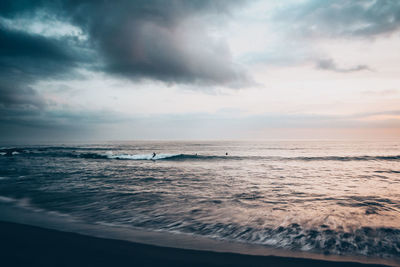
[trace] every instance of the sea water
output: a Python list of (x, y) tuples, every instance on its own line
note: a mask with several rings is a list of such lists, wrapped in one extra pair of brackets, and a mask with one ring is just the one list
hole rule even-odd
[(206, 238), (253, 244), (292, 251), (306, 251), (323, 254), (363, 256), (396, 259), (400, 259), (400, 142), (392, 141), (274, 141), (144, 142), (111, 142), (96, 144), (63, 145), (5, 146), (0, 149), (0, 201), (3, 205), (18, 206), (46, 214), (50, 212), (72, 217), (90, 225), (107, 225), (180, 234), (189, 234)]

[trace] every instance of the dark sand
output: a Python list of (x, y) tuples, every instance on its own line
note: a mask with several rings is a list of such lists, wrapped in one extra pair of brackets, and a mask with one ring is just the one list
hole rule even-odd
[(99, 238), (77, 234), (6, 222), (0, 222), (0, 266), (4, 267), (13, 266), (186, 266), (312, 266), (385, 266), (383, 265), (371, 265), (352, 262), (339, 262), (297, 258), (269, 256), (256, 256), (228, 253), (224, 253), (179, 249), (140, 244), (126, 241)]

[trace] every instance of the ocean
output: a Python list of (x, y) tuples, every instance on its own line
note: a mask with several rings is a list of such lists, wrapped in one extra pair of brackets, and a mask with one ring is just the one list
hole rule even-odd
[(71, 144), (16, 146), (0, 147), (0, 207), (17, 207), (21, 210), (42, 214), (42, 220), (54, 215), (68, 217), (86, 224), (125, 229), (131, 228), (180, 235), (189, 235), (234, 243), (242, 243), (290, 251), (304, 251), (318, 254), (367, 257), (400, 260), (400, 142), (392, 141), (206, 141), (175, 142), (169, 141), (142, 141), (138, 142), (109, 142), (94, 144)]

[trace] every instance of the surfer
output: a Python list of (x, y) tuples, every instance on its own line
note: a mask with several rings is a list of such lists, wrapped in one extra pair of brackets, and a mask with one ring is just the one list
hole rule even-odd
[(155, 154), (157, 153), (153, 152), (152, 157), (153, 158), (157, 155)]
[(228, 152), (226, 152), (225, 154), (227, 157), (228, 153)]

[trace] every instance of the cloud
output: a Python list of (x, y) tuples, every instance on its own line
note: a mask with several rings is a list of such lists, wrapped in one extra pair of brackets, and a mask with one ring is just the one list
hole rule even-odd
[[(88, 37), (87, 45), (98, 52), (98, 59), (94, 68), (106, 73), (125, 77), (134, 80), (147, 79), (156, 80), (168, 83), (195, 83), (209, 85), (221, 85), (231, 87), (238, 87), (246, 84), (251, 80), (243, 68), (234, 62), (227, 43), (221, 38), (215, 36), (210, 28), (218, 26), (212, 21), (222, 22), (221, 17), (228, 16), (232, 9), (242, 1), (163, 1), (155, 0), (147, 1), (141, 0), (131, 1), (123, 0), (116, 3), (109, 1), (96, 2), (85, 0), (69, 1), (63, 0), (53, 3), (42, 1), (32, 3), (20, 0), (2, 2), (2, 16), (10, 18), (15, 18), (19, 16), (29, 16), (34, 19), (36, 14), (40, 12), (59, 19), (64, 20), (80, 28)], [(52, 51), (52, 46), (48, 47), (44, 46), (43, 50)]]
[(273, 18), (288, 26), (292, 31), (304, 36), (322, 37), (373, 37), (385, 34), (392, 34), (400, 29), (400, 1), (384, 0), (327, 0), (323, 1), (317, 0), (303, 1), (299, 4), (289, 6), (281, 9)]
[[(3, 143), (7, 141), (14, 142), (21, 142), (25, 143), (33, 141), (42, 141), (47, 142), (51, 141), (80, 140), (89, 140), (93, 138), (103, 140), (109, 133), (102, 132), (101, 128), (114, 127), (114, 131), (118, 132), (118, 125), (128, 120), (127, 116), (108, 110), (88, 110), (83, 108), (79, 109), (68, 106), (59, 107), (46, 103), (45, 109), (29, 105), (22, 105), (20, 100), (17, 105), (10, 105), (0, 108), (0, 124), (1, 128), (0, 135), (0, 139)], [(28, 99), (27, 103), (32, 103)], [(132, 120), (129, 121), (133, 124)]]
[(19, 84), (15, 84), (11, 85), (2, 84), (0, 87), (0, 109), (6, 107), (32, 107), (40, 109), (44, 107), (46, 103), (43, 99), (35, 90), (30, 87), (24, 86)]
[(30, 140), (36, 141), (97, 140), (112, 139), (117, 140), (148, 139), (223, 139), (250, 138), (254, 137), (263, 138), (293, 138), (297, 139), (304, 129), (308, 131), (304, 138), (317, 137), (319, 131), (326, 132), (321, 138), (338, 138), (335, 134), (341, 130), (352, 129), (361, 131), (355, 136), (362, 136), (366, 129), (397, 129), (400, 124), (400, 111), (396, 110), (381, 112), (362, 113), (346, 115), (285, 114), (273, 113), (256, 115), (238, 116), (235, 112), (227, 114), (226, 112), (173, 114), (146, 116), (140, 115), (130, 117), (104, 110), (95, 112), (80, 110), (71, 111), (67, 109), (55, 111), (41, 111), (40, 115), (20, 111), (15, 121), (11, 114), (7, 121), (0, 112), (0, 123), (4, 126), (4, 130), (0, 132), (0, 141), (26, 141), (26, 133), (30, 134)]
[(20, 108), (23, 112), (29, 109), (43, 109), (46, 104), (45, 99), (32, 87), (36, 82), (45, 79), (61, 79), (69, 77), (73, 72), (79, 61), (79, 54), (75, 53), (70, 39), (58, 39), (50, 38), (28, 33), (23, 31), (10, 29), (0, 24), (0, 113), (9, 115), (11, 111), (20, 114), (16, 109)]
[(87, 31), (92, 41), (98, 45), (105, 62), (105, 71), (132, 79), (147, 78), (172, 83), (195, 83), (227, 86), (245, 84), (248, 78), (244, 71), (234, 63), (228, 47), (224, 41), (218, 38), (214, 38), (208, 31), (205, 21), (208, 17), (212, 21), (212, 15), (226, 14), (235, 3), (227, 1), (175, 1), (171, 2), (159, 1), (121, 1), (118, 6), (110, 2), (95, 3), (90, 1), (81, 1), (77, 4), (71, 5), (67, 8), (73, 15), (74, 22)]
[(327, 70), (336, 72), (345, 73), (361, 71), (366, 70), (372, 70), (366, 65), (359, 65), (348, 68), (342, 68), (338, 67), (336, 63), (331, 59), (321, 59), (323, 60), (318, 60), (316, 64), (316, 68), (323, 70)]
[[(47, 37), (17, 29), (13, 29), (0, 24), (0, 122), (3, 132), (12, 130), (14, 125), (29, 125), (37, 127), (41, 127), (46, 119), (51, 120), (47, 115), (46, 110), (50, 107), (47, 99), (34, 88), (37, 82), (49, 79), (67, 80), (73, 77), (79, 77), (74, 70), (81, 64), (86, 64), (86, 56), (77, 48), (78, 42), (74, 38), (68, 37), (52, 38), (54, 37)], [(21, 130), (25, 135), (31, 131)], [(16, 133), (14, 131), (11, 136)]]
[(19, 30), (12, 30), (0, 25), (0, 75), (9, 80), (18, 80), (16, 81), (38, 79), (43, 77), (54, 76), (61, 73), (65, 73), (70, 69), (76, 66), (79, 59), (74, 50), (73, 45), (69, 39), (60, 39), (48, 38), (37, 35), (30, 34)]
[(366, 90), (361, 92), (360, 91), (361, 95), (365, 96), (378, 97), (383, 97), (394, 96), (400, 93), (400, 90), (392, 89), (388, 89), (386, 90), (377, 90), (371, 91), (373, 90)]

